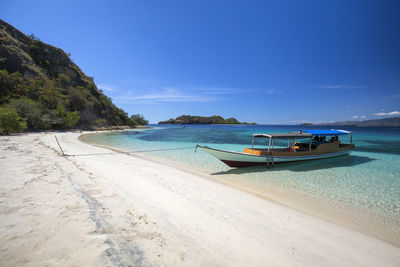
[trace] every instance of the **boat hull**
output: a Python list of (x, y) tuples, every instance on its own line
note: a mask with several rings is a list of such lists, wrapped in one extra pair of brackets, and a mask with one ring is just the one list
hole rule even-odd
[(197, 146), (217, 158), (227, 165), (231, 167), (243, 167), (261, 165), (267, 165), (272, 163), (277, 164), (285, 163), (302, 161), (320, 159), (348, 155), (352, 150), (345, 150), (334, 152), (309, 155), (295, 155), (291, 156), (285, 155), (276, 155), (272, 154), (267, 156), (268, 155), (256, 155), (248, 153), (221, 150), (203, 146)]

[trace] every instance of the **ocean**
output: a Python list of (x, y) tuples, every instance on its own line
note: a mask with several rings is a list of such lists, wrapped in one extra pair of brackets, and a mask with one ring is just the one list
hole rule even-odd
[[(196, 143), (216, 148), (243, 152), (243, 148), (250, 146), (252, 135), (256, 133), (285, 133), (302, 129), (329, 129), (333, 127), (307, 126), (257, 125), (149, 125), (155, 127), (150, 129), (92, 134), (84, 137), (84, 141), (101, 145), (110, 146), (125, 151), (129, 151), (160, 160), (183, 169), (203, 174), (208, 178), (280, 203), (290, 207), (373, 235), (399, 245), (400, 241), (400, 128), (339, 127), (353, 132), (353, 139), (356, 149), (349, 155), (334, 158), (276, 165), (272, 168), (261, 166), (242, 168), (231, 168), (200, 149), (195, 152)], [(341, 138), (344, 143), (349, 140), (348, 135)], [(259, 146), (266, 145), (259, 142)]]

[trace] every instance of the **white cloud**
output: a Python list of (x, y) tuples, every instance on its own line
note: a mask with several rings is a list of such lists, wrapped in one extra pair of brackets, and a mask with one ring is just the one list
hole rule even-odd
[(398, 111), (391, 111), (393, 112), (389, 112), (385, 113), (385, 112), (374, 113), (374, 115), (379, 116), (389, 116), (396, 115), (400, 115), (400, 112)]
[(208, 94), (209, 95), (219, 95), (230, 94), (234, 94), (242, 92), (242, 90), (237, 88), (221, 87), (189, 87), (191, 88), (186, 88), (190, 91), (194, 91)]
[(317, 124), (322, 123), (322, 121), (318, 121), (304, 120), (293, 120), (289, 122), (294, 123), (308, 123)]
[[(221, 101), (228, 98), (231, 95), (252, 92), (263, 92), (267, 94), (280, 94), (284, 91), (272, 89), (265, 91), (265, 89), (245, 89), (225, 87), (189, 86), (186, 87), (163, 87), (158, 89), (146, 90), (145, 93), (140, 93), (136, 90), (130, 90), (118, 96), (113, 96), (114, 103), (123, 103), (127, 104), (131, 103), (152, 104), (158, 104), (168, 102), (204, 102)], [(109, 89), (113, 89), (113, 87), (104, 85), (100, 88)]]
[(214, 96), (210, 96), (207, 94), (202, 93), (198, 94), (192, 94), (182, 93), (176, 89), (168, 87), (165, 87), (153, 93), (138, 95), (133, 95), (132, 91), (129, 95), (119, 96), (115, 97), (115, 101), (121, 103), (142, 103), (155, 104), (165, 102), (204, 102), (215, 101), (219, 99)]
[(320, 86), (315, 86), (313, 87), (324, 89), (357, 89), (366, 88), (366, 86), (361, 86), (345, 85), (318, 85)]
[(354, 119), (363, 119), (367, 117), (364, 115), (355, 115), (351, 117)]
[(103, 84), (99, 84), (101, 85), (97, 85), (98, 88), (104, 91), (116, 91), (117, 89), (117, 87), (115, 86)]

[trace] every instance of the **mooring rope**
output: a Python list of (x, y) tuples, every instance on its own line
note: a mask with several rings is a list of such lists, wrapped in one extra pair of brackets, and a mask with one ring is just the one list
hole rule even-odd
[(96, 153), (77, 154), (65, 154), (65, 156), (75, 157), (78, 156), (90, 156), (101, 155), (120, 154), (125, 154), (140, 153), (157, 152), (162, 151), (179, 150), (190, 149), (194, 149), (197, 147), (190, 146), (192, 147), (187, 147), (169, 148), (162, 149), (144, 150), (126, 151), (117, 152), (119, 151), (112, 152)]
[(197, 148), (197, 146), (184, 147), (170, 148), (158, 149), (146, 150), (126, 151), (116, 151), (112, 152), (96, 153), (76, 154), (65, 154), (58, 139), (56, 135), (55, 137), (56, 141), (62, 153), (62, 155), (68, 157), (68, 156), (72, 157), (79, 156), (86, 156), (101, 155), (120, 154), (142, 153), (155, 152), (164, 151), (175, 150), (194, 149), (195, 149), (194, 152), (196, 152)]

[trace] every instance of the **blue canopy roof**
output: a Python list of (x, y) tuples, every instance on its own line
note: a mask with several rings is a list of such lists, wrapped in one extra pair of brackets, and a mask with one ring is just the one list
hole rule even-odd
[(309, 133), (313, 135), (332, 136), (341, 135), (346, 135), (351, 133), (351, 132), (343, 130), (304, 130), (301, 132), (308, 133)]

